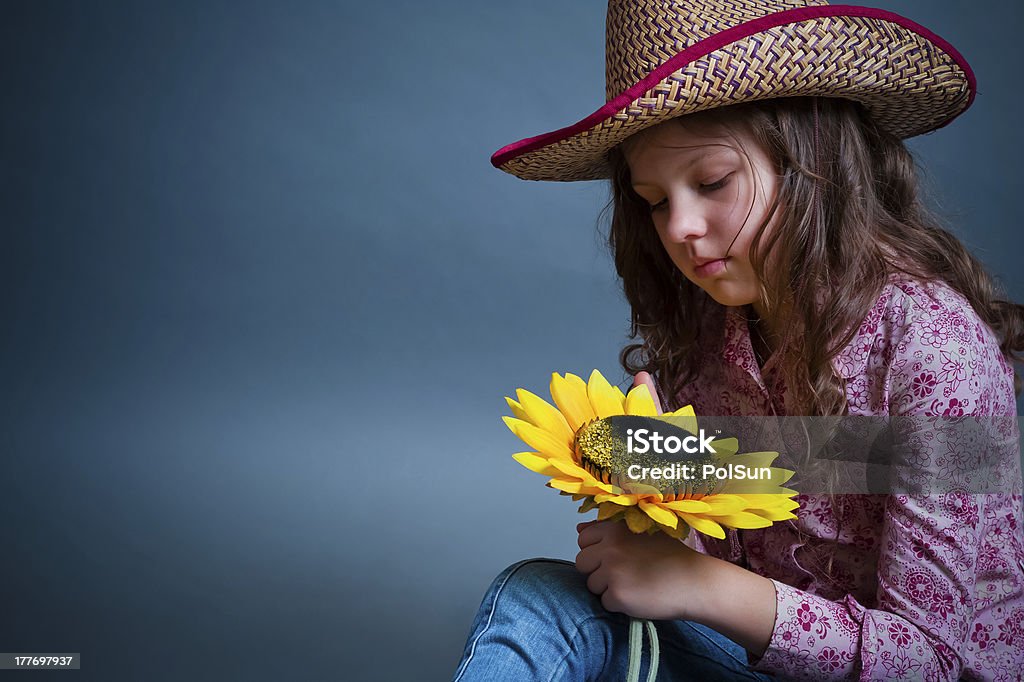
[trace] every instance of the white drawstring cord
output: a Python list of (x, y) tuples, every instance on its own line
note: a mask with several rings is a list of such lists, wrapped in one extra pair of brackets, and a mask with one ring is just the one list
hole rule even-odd
[(629, 645), (629, 658), (627, 676), (627, 682), (639, 682), (640, 670), (643, 651), (643, 631), (645, 626), (650, 640), (650, 656), (651, 660), (647, 678), (647, 682), (655, 682), (659, 664), (659, 642), (656, 628), (653, 622), (649, 620), (642, 620), (633, 618), (630, 622)]

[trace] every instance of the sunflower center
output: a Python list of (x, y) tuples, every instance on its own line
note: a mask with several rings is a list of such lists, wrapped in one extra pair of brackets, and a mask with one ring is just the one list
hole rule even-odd
[[(682, 495), (711, 494), (714, 484), (700, 475), (703, 465), (714, 463), (713, 456), (705, 452), (688, 452), (682, 449), (671, 453), (659, 451), (650, 445), (637, 447), (637, 441), (644, 430), (646, 435), (657, 434), (662, 443), (692, 441), (692, 434), (666, 421), (652, 417), (621, 415), (591, 421), (577, 431), (574, 440), (574, 450), (580, 465), (601, 481), (632, 491), (637, 489), (637, 484), (654, 487), (664, 494)], [(689, 478), (684, 475), (687, 471), (695, 475)]]

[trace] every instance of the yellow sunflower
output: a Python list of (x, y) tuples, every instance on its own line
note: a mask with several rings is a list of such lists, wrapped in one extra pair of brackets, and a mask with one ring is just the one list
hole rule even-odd
[[(515, 417), (502, 417), (509, 428), (535, 451), (516, 453), (513, 457), (526, 468), (551, 478), (547, 485), (581, 502), (580, 513), (598, 509), (598, 520), (623, 519), (634, 533), (662, 531), (681, 540), (691, 527), (712, 537), (725, 538), (723, 527), (746, 529), (768, 527), (775, 521), (797, 518), (791, 511), (797, 508), (796, 491), (781, 487), (794, 472), (771, 466), (778, 454), (774, 452), (739, 453), (736, 438), (706, 439), (691, 406), (659, 416), (647, 385), (637, 385), (627, 395), (611, 384), (595, 369), (587, 382), (572, 373), (551, 375), (550, 391), (557, 407), (525, 389), (516, 389), (518, 400), (505, 397)], [(649, 455), (639, 456), (624, 444), (646, 424), (658, 429), (692, 437), (691, 443), (701, 442), (705, 449), (672, 462), (675, 472), (683, 475), (664, 479), (651, 471), (669, 471), (656, 465), (669, 462)], [(740, 469), (764, 472), (763, 478), (740, 479), (697, 474), (702, 471), (736, 471)]]

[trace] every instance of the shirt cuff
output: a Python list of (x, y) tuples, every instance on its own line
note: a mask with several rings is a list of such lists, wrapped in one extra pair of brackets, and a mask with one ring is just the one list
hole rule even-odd
[(853, 673), (859, 656), (859, 643), (860, 625), (854, 622), (845, 606), (797, 589), (773, 579), (776, 590), (776, 617), (771, 640), (760, 658), (748, 656), (753, 670), (779, 675), (796, 680), (813, 680), (846, 679)]

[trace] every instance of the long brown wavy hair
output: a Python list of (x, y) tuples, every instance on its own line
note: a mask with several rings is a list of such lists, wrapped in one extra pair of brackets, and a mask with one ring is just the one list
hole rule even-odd
[[(847, 413), (844, 382), (831, 367), (831, 360), (850, 342), (892, 273), (902, 272), (922, 280), (942, 280), (964, 296), (999, 339), (1001, 351), (1010, 362), (1019, 362), (1024, 346), (1024, 307), (1003, 299), (984, 267), (920, 200), (916, 161), (901, 140), (876, 126), (863, 105), (846, 99), (797, 97), (745, 103), (685, 117), (688, 121), (700, 116), (731, 130), (741, 127), (768, 153), (779, 173), (778, 191), (751, 245), (750, 261), (760, 281), (760, 303), (767, 315), (783, 313), (777, 370), (796, 398), (802, 416), (839, 416)], [(608, 242), (631, 312), (630, 338), (643, 340), (623, 347), (619, 362), (630, 375), (645, 370), (656, 376), (668, 410), (680, 407), (673, 403), (682, 386), (697, 374), (700, 319), (718, 304), (683, 275), (667, 256), (652, 224), (649, 206), (631, 187), (630, 172), (620, 145), (610, 151), (612, 199), (605, 210), (613, 209)], [(781, 211), (779, 225), (765, 236), (765, 228), (777, 211)], [(1022, 380), (1015, 372), (1015, 391), (1020, 394)], [(766, 268), (766, 255), (771, 254), (772, 268)]]

